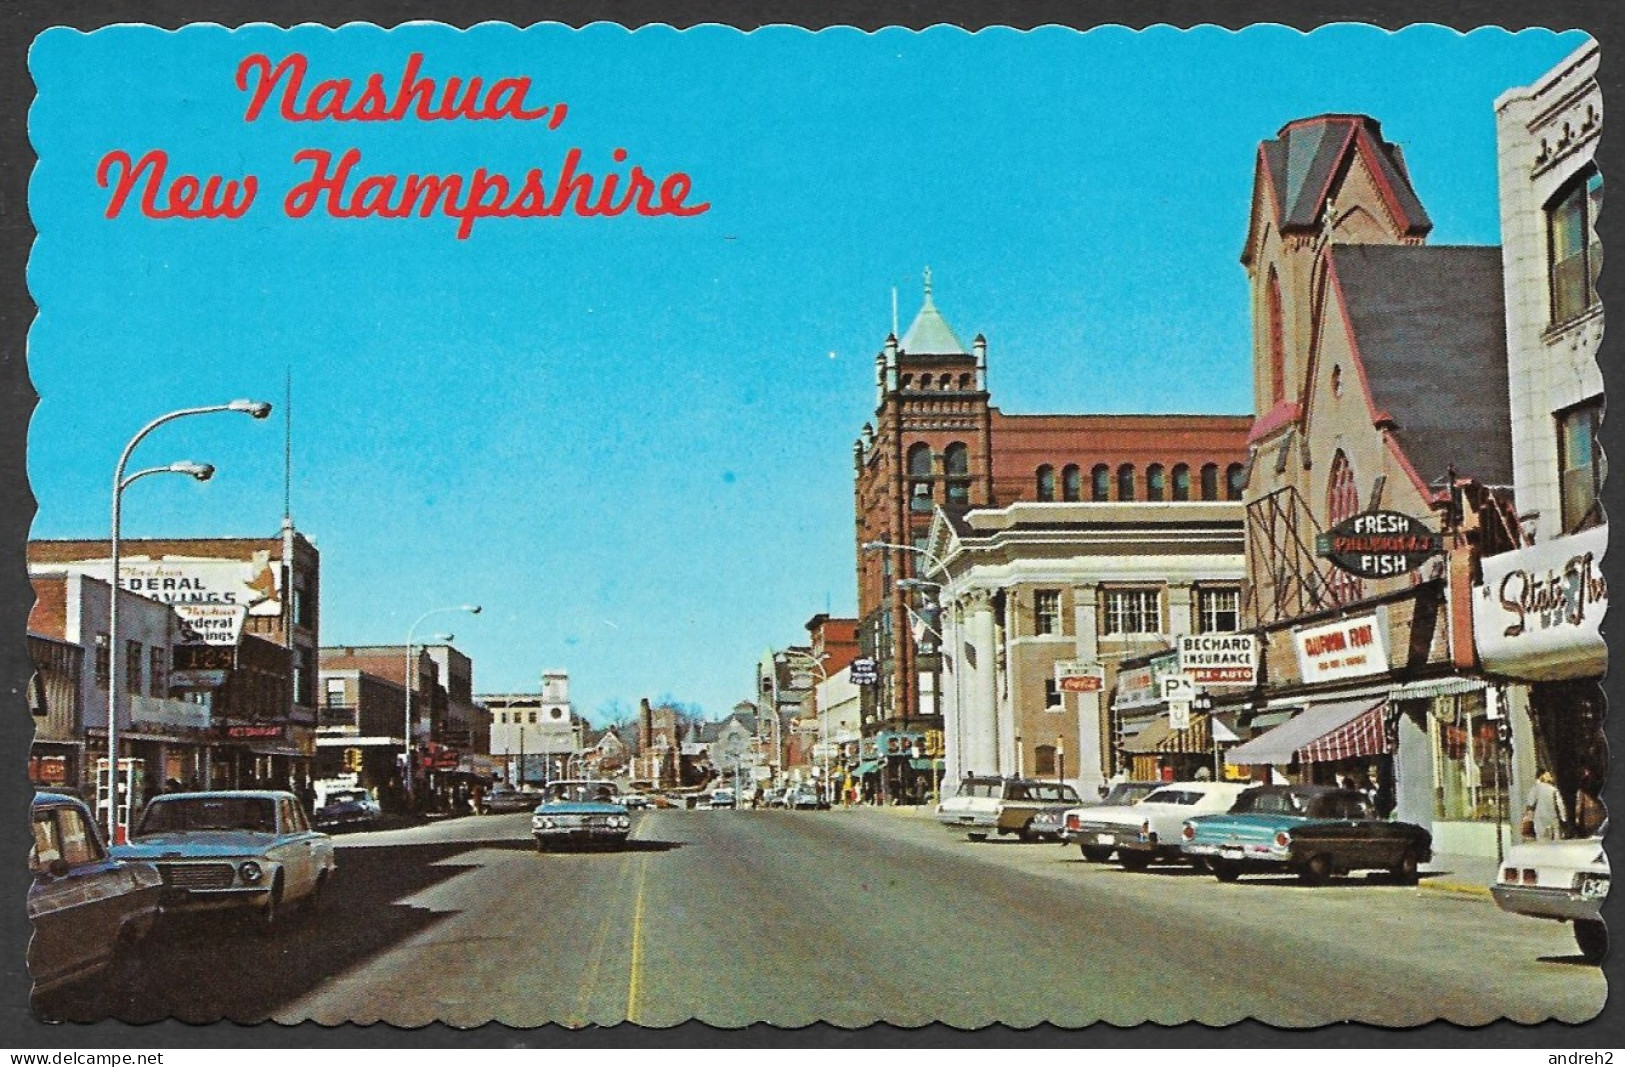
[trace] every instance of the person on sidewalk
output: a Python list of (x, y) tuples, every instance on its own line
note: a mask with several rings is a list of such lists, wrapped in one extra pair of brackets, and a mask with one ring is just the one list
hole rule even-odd
[(1562, 828), (1567, 819), (1567, 811), (1552, 774), (1549, 770), (1541, 770), (1527, 798), (1524, 823), (1525, 827), (1532, 828), (1534, 841), (1554, 841), (1562, 838)]

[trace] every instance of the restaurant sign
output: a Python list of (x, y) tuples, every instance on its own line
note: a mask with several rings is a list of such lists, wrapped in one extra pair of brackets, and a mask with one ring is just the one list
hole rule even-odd
[(1294, 636), (1302, 680), (1306, 685), (1384, 673), (1389, 669), (1385, 637), (1376, 615), (1366, 614), (1295, 631)]
[(1444, 550), (1442, 536), (1429, 528), (1422, 521), (1399, 512), (1375, 510), (1350, 517), (1316, 538), (1317, 555), (1328, 559), (1339, 569), (1362, 578), (1375, 579), (1407, 574), (1419, 568), (1428, 559)]
[(1601, 572), (1601, 561), (1607, 546), (1607, 526), (1599, 527), (1482, 559), (1483, 584), (1474, 588), (1473, 607), (1474, 637), (1484, 669), (1493, 673), (1534, 680), (1553, 680), (1602, 674), (1608, 653), (1599, 627), (1608, 603), (1607, 584)]
[(1257, 681), (1258, 647), (1256, 636), (1252, 634), (1223, 633), (1181, 635), (1178, 639), (1179, 669), (1198, 685), (1225, 685), (1254, 686)]

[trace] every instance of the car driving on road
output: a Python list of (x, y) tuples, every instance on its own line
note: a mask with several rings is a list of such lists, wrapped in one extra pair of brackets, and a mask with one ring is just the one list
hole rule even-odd
[(1607, 952), (1608, 934), (1600, 912), (1611, 885), (1610, 867), (1603, 845), (1606, 822), (1593, 837), (1567, 840), (1527, 842), (1511, 848), (1500, 866), (1497, 880), (1490, 890), (1498, 906), (1507, 912), (1572, 923), (1575, 941), (1587, 963), (1599, 964)]
[(162, 877), (164, 911), (243, 910), (267, 933), (279, 923), (286, 906), (301, 902), (313, 908), (337, 868), (330, 836), (313, 830), (297, 797), (281, 791), (218, 791), (159, 795), (147, 805), (127, 844), (115, 846), (112, 853), (121, 859), (154, 863)]
[(619, 798), (619, 791), (614, 783), (606, 780), (559, 780), (549, 784), (544, 791), (544, 799), (535, 809), (531, 819), (533, 839), (538, 853), (561, 845), (621, 845), (630, 833), (631, 819), (629, 811)]

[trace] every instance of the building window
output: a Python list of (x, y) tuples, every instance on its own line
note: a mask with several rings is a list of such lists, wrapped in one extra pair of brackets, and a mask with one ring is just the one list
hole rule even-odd
[(1177, 501), (1189, 501), (1191, 486), (1190, 470), (1187, 464), (1178, 464), (1172, 470), (1172, 500)]
[[(1333, 527), (1359, 513), (1358, 491), (1351, 465), (1345, 453), (1340, 449), (1335, 452), (1328, 479), (1327, 498), (1327, 528)], [(1338, 568), (1332, 568), (1330, 586), (1336, 603), (1347, 604), (1360, 598), (1362, 584), (1358, 578)]]
[(129, 640), (126, 645), (126, 678), (125, 683), (128, 691), (132, 696), (141, 693), (143, 669), (142, 657), (143, 647), (139, 641)]
[(1135, 497), (1135, 470), (1133, 464), (1123, 464), (1117, 469), (1117, 499), (1121, 501), (1133, 501)]
[(1226, 499), (1234, 501), (1242, 500), (1246, 481), (1246, 467), (1238, 462), (1229, 465), (1226, 472)]
[(1198, 631), (1204, 633), (1223, 632), (1234, 632), (1240, 630), (1239, 589), (1203, 589), (1198, 591)]
[(1595, 229), (1595, 220), (1602, 198), (1602, 180), (1599, 173), (1589, 170), (1570, 183), (1547, 209), (1549, 248), (1549, 274), (1552, 324), (1563, 323), (1582, 314), (1598, 302), (1596, 282), (1601, 263), (1601, 248)]
[(1560, 474), (1560, 490), (1563, 533), (1571, 533), (1601, 524), (1603, 520), (1600, 489), (1606, 475), (1606, 463), (1597, 442), (1602, 409), (1599, 398), (1557, 415)]
[(1270, 386), (1273, 403), (1279, 404), (1286, 399), (1286, 362), (1283, 313), (1280, 286), (1277, 274), (1272, 266), (1268, 276), (1266, 306), (1269, 352)]
[(1039, 635), (1051, 635), (1061, 633), (1061, 595), (1059, 590), (1037, 590), (1034, 595), (1035, 633)]
[(537, 711), (533, 710), (528, 712), (528, 723), (533, 725), (538, 723), (538, 715)]
[(1147, 500), (1159, 502), (1165, 500), (1165, 470), (1161, 464), (1152, 464), (1147, 469), (1146, 475), (1147, 491)]
[(1496, 723), (1487, 716), (1481, 692), (1434, 698), (1428, 717), (1430, 740), (1433, 747), (1435, 818), (1443, 820), (1493, 822), (1499, 818), (1506, 800), (1501, 771), (1497, 768), (1498, 756)]
[(1219, 500), (1218, 489), (1218, 480), (1219, 474), (1217, 464), (1209, 463), (1201, 467), (1200, 478), (1200, 485), (1201, 499), (1205, 501), (1215, 501)]
[(149, 657), (147, 679), (149, 694), (154, 697), (168, 697), (168, 675), (166, 667), (166, 650), (158, 646), (151, 646), (148, 651)]
[(1159, 634), (1161, 630), (1161, 595), (1159, 590), (1107, 590), (1105, 596), (1105, 634)]
[(107, 633), (97, 633), (95, 639), (96, 646), (95, 653), (95, 683), (98, 688), (105, 690), (110, 689), (110, 659)]
[(1091, 499), (1095, 502), (1107, 502), (1110, 498), (1110, 470), (1106, 464), (1098, 464), (1093, 467), (1091, 477)]
[(1050, 465), (1042, 465), (1037, 469), (1036, 476), (1037, 500), (1041, 502), (1053, 502), (1055, 498), (1055, 471)]
[(1053, 677), (1045, 680), (1044, 685), (1046, 710), (1054, 712), (1060, 712), (1064, 710), (1064, 705), (1062, 693), (1059, 687), (1059, 683)]
[(327, 680), (325, 685), (326, 693), (326, 706), (331, 707), (339, 707), (345, 703), (345, 682), (341, 679), (333, 678)]
[(1077, 465), (1068, 465), (1063, 469), (1062, 478), (1062, 499), (1067, 502), (1081, 502), (1081, 471)]
[(1040, 776), (1053, 776), (1056, 772), (1056, 748), (1051, 745), (1040, 745), (1035, 747), (1034, 774)]
[(911, 446), (907, 455), (907, 469), (910, 480), (910, 510), (917, 513), (929, 513), (933, 506), (933, 494), (931, 481), (932, 471), (932, 454), (929, 445), (922, 442)]
[(932, 488), (930, 481), (915, 481), (910, 484), (910, 510), (915, 513), (928, 513), (933, 509)]
[(961, 442), (953, 442), (947, 448), (944, 455), (945, 473), (947, 477), (946, 492), (946, 502), (955, 505), (968, 505), (970, 501), (969, 454), (968, 446)]

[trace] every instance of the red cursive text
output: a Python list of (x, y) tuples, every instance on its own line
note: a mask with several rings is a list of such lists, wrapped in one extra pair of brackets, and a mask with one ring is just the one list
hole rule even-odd
[(431, 78), (419, 77), (423, 54), (410, 54), (393, 97), (386, 88), (382, 73), (370, 73), (359, 96), (351, 103), (354, 83), (348, 78), (320, 80), (306, 93), (303, 88), (309, 60), (301, 53), (292, 53), (274, 65), (267, 55), (256, 53), (241, 59), (236, 72), (236, 86), (251, 93), (244, 121), (255, 122), (279, 85), (283, 86), (278, 111), (285, 121), (401, 121), (410, 113), (420, 120), (501, 119), (537, 120), (552, 115), (547, 126), (556, 130), (568, 113), (565, 103), (528, 110), (523, 104), (532, 84), (529, 77), (501, 78), (488, 85), (479, 76), (465, 80), (455, 76), (446, 78), (443, 87)]
[(168, 157), (164, 150), (152, 149), (135, 162), (127, 152), (120, 150), (109, 151), (99, 163), (96, 177), (99, 187), (107, 188), (113, 182), (113, 192), (106, 210), (106, 218), (118, 217), (138, 183), (144, 183), (140, 199), (141, 212), (148, 218), (161, 219), (240, 218), (249, 208), (257, 194), (258, 180), (251, 174), (238, 181), (210, 175), (205, 181), (189, 174), (182, 174), (166, 184)]

